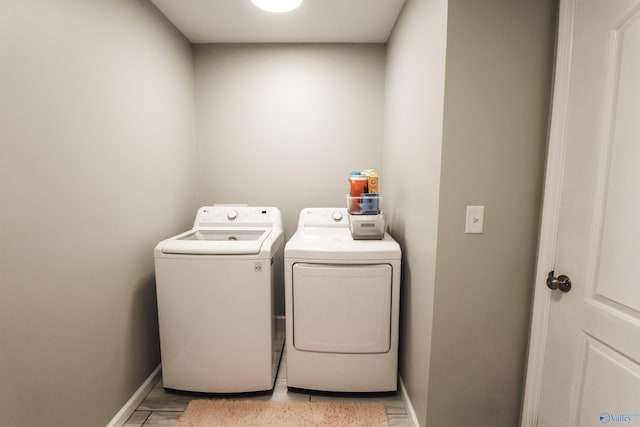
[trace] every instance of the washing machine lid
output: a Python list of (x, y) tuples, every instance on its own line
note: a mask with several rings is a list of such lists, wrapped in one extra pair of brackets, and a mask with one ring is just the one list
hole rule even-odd
[(208, 254), (212, 255), (233, 254), (258, 254), (271, 230), (263, 228), (238, 228), (202, 229), (194, 229), (164, 241), (161, 246), (162, 253), (173, 254)]

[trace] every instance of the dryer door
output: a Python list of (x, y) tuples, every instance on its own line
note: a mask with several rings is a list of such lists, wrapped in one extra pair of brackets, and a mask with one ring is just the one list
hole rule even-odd
[(294, 348), (303, 351), (338, 353), (386, 353), (390, 350), (392, 268), (389, 264), (361, 265), (316, 264), (298, 263), (293, 266), (293, 312)]

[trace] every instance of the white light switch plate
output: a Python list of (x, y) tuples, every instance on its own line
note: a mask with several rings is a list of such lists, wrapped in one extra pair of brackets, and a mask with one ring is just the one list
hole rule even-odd
[(484, 210), (484, 206), (466, 206), (466, 214), (465, 233), (470, 234), (474, 234), (483, 233)]

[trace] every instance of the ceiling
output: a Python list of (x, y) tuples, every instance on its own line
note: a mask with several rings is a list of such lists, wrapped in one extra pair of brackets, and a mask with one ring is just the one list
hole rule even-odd
[(282, 14), (266, 12), (254, 7), (250, 0), (150, 0), (192, 43), (343, 43), (383, 43), (387, 41), (405, 0), (304, 0), (299, 8), (291, 12)]

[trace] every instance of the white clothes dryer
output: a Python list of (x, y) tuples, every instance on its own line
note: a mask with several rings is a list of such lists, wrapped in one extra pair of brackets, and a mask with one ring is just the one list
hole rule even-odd
[(397, 390), (397, 375), (401, 250), (399, 244), (386, 232), (382, 240), (354, 240), (351, 235), (347, 208), (308, 208), (301, 211), (297, 231), (285, 245), (285, 290), (287, 365), (287, 387), (338, 392), (380, 392)]
[(163, 383), (166, 388), (189, 391), (216, 393), (248, 392), (269, 390), (273, 388), (284, 344), (284, 324), (276, 319), (275, 307), (283, 305), (276, 299), (283, 296), (283, 260), (284, 236), (280, 211), (273, 207), (223, 206), (205, 206), (198, 210), (193, 229), (158, 243), (154, 250)]

